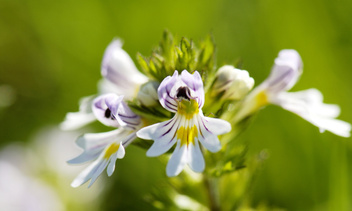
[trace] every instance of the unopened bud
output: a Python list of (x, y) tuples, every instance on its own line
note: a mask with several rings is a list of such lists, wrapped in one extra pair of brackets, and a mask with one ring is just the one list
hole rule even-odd
[(218, 71), (216, 75), (216, 78), (213, 87), (213, 95), (217, 95), (223, 92), (222, 97), (223, 99), (240, 100), (253, 88), (254, 84), (254, 79), (248, 75), (250, 74), (245, 70), (236, 69), (235, 67), (228, 65), (226, 65), (221, 67)]
[(153, 106), (157, 104), (158, 102), (158, 98), (157, 89), (159, 85), (160, 84), (154, 81), (150, 81), (143, 85), (142, 85), (137, 95), (137, 99), (141, 102), (142, 105), (149, 106)]

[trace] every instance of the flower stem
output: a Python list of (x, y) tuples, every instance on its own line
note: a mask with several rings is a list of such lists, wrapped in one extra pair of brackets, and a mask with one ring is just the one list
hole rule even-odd
[(211, 211), (219, 211), (221, 210), (220, 203), (219, 193), (218, 186), (218, 179), (212, 178), (206, 175), (204, 175), (204, 183), (207, 191), (209, 202), (209, 207)]

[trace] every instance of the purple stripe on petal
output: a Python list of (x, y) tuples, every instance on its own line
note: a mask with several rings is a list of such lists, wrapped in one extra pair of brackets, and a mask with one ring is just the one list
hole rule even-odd
[(119, 114), (117, 115), (124, 118), (130, 118), (135, 119), (140, 117), (138, 115), (130, 116)]
[(200, 118), (205, 129), (210, 133), (212, 133), (206, 126), (204, 122), (204, 118)]
[(170, 132), (174, 126), (176, 122), (174, 122), (172, 126), (163, 134), (158, 138), (160, 138), (164, 136)]

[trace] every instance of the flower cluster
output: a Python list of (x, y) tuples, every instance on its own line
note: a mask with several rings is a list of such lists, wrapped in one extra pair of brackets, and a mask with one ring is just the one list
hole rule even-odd
[(227, 142), (221, 142), (223, 136), (234, 136), (233, 131), (241, 125), (244, 120), (249, 118), (266, 105), (273, 104), (277, 105), (300, 116), (319, 128), (321, 132), (326, 130), (343, 137), (349, 137), (351, 128), (349, 123), (336, 119), (340, 112), (339, 106), (324, 104), (322, 95), (318, 90), (313, 89), (297, 92), (286, 92), (295, 85), (302, 73), (303, 66), (301, 58), (296, 50), (282, 50), (275, 60), (274, 65), (268, 78), (253, 90), (254, 80), (246, 70), (241, 70), (230, 65), (226, 65), (217, 69), (214, 63), (214, 44), (208, 40), (201, 44), (201, 48), (197, 49), (187, 39), (182, 39), (179, 46), (174, 47), (176, 43), (168, 36), (164, 36), (161, 47), (155, 51), (151, 57), (144, 57), (139, 54), (137, 58), (141, 67), (140, 72), (130, 57), (122, 48), (121, 40), (115, 40), (106, 48), (101, 67), (101, 73), (103, 78), (99, 83), (99, 93), (95, 96), (86, 97), (81, 100), (79, 112), (73, 113), (68, 113), (65, 120), (61, 125), (64, 130), (76, 129), (96, 120), (105, 125), (114, 129), (108, 132), (92, 134), (88, 133), (78, 138), (77, 145), (83, 149), (83, 153), (67, 162), (74, 164), (89, 162), (93, 162), (75, 178), (71, 185), (75, 187), (79, 186), (90, 180), (89, 186), (93, 184), (101, 173), (106, 169), (109, 177), (114, 172), (116, 160), (125, 157), (125, 148), (137, 138), (155, 141), (148, 148), (146, 155), (150, 157), (159, 156), (173, 150), (166, 168), (166, 174), (171, 177), (179, 174), (187, 164), (194, 172), (203, 172), (207, 166), (204, 157), (209, 154), (206, 150), (215, 153), (220, 151), (225, 147)]

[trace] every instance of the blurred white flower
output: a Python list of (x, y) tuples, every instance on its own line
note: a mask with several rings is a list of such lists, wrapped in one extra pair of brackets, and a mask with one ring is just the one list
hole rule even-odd
[(271, 73), (268, 78), (257, 87), (245, 98), (242, 106), (234, 120), (239, 121), (264, 106), (270, 104), (274, 104), (279, 106), (298, 115), (319, 128), (321, 132), (327, 130), (337, 135), (344, 137), (350, 137), (351, 124), (337, 119), (334, 119), (340, 115), (340, 109), (338, 105), (324, 104), (322, 94), (317, 89), (312, 89), (296, 92), (286, 92), (295, 85), (301, 75), (303, 66), (301, 58), (297, 51), (293, 50), (281, 50), (272, 69)]
[(45, 211), (49, 210), (56, 211), (64, 210), (64, 206), (61, 200), (55, 191), (55, 190), (44, 182), (22, 170), (22, 165), (30, 165), (30, 163), (25, 163), (27, 160), (25, 156), (25, 151), (22, 147), (16, 146), (8, 146), (0, 152), (0, 206), (1, 210), (12, 211)]

